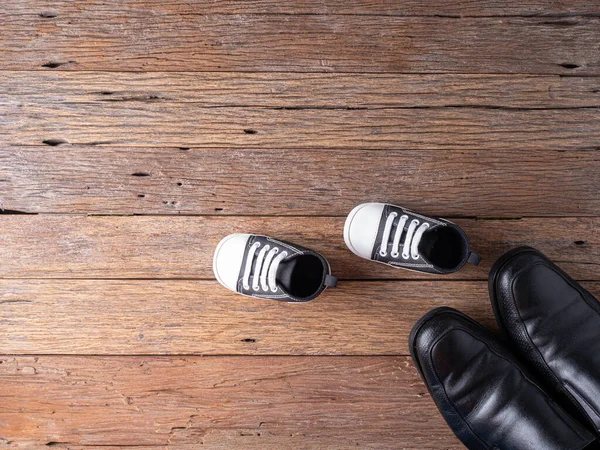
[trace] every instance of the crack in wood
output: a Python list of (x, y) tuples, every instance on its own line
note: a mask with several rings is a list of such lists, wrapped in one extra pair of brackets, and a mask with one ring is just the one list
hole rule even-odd
[(56, 18), (58, 15), (58, 13), (51, 11), (44, 11), (39, 14), (40, 17), (45, 19)]
[(51, 146), (57, 146), (65, 144), (69, 144), (67, 143), (69, 142), (63, 139), (45, 139), (47, 140), (43, 140), (42, 143)]
[(11, 304), (28, 303), (35, 303), (31, 300), (0, 300), (0, 304)]

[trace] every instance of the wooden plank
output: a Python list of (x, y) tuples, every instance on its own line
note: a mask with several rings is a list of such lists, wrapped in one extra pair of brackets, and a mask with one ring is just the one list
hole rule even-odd
[(591, 16), (551, 17), (500, 17), (470, 18), (333, 15), (247, 14), (204, 15), (203, 3), (195, 3), (188, 12), (179, 10), (180, 4), (189, 2), (164, 3), (161, 7), (143, 7), (99, 8), (97, 2), (75, 2), (73, 13), (61, 16), (60, 5), (47, 12), (35, 7), (36, 14), (20, 14), (9, 5), (0, 12), (4, 33), (11, 40), (0, 48), (1, 68), (12, 70), (32, 69), (170, 71), (398, 72), (409, 73), (502, 73), (599, 74), (600, 54), (597, 43), (600, 38), (600, 18)]
[(221, 238), (233, 232), (246, 232), (270, 235), (312, 248), (328, 258), (335, 274), (344, 279), (466, 279), (485, 280), (492, 263), (504, 252), (518, 245), (531, 245), (546, 253), (574, 277), (581, 280), (600, 280), (600, 218), (531, 218), (519, 220), (455, 220), (469, 235), (473, 249), (484, 258), (479, 267), (467, 266), (456, 274), (445, 276), (426, 275), (393, 268), (356, 257), (346, 247), (342, 238), (344, 218), (318, 217), (185, 217), (100, 217), (37, 215), (0, 215), (0, 261), (11, 262), (0, 266), (0, 278), (122, 278), (171, 279), (176, 278), (213, 279), (212, 262), (213, 252)]
[(103, 108), (106, 103), (127, 103), (141, 109), (147, 108), (146, 103), (160, 103), (163, 110), (193, 106), (204, 107), (215, 107), (320, 108), (396, 108), (466, 106), (515, 108), (565, 108), (600, 107), (600, 78), (547, 75), (409, 74), (364, 74), (240, 73), (213, 72), (209, 73), (152, 72), (148, 73), (130, 72), (71, 72), (59, 71), (37, 72), (0, 71), (0, 105), (66, 105), (85, 104)]
[[(212, 14), (310, 14), (319, 15), (340, 14), (363, 15), (426, 16), (445, 16), (474, 17), (534, 15), (546, 16), (567, 15), (600, 15), (600, 8), (597, 3), (586, 0), (570, 0), (566, 3), (549, 0), (525, 0), (517, 2), (504, 2), (500, 0), (483, 0), (476, 2), (461, 0), (439, 0), (433, 3), (427, 3), (417, 0), (408, 0), (401, 2), (393, 0), (329, 0), (316, 2), (308, 0), (300, 0), (283, 2), (271, 0), (255, 0), (251, 2), (241, 2), (233, 0), (210, 1), (202, 0), (175, 0), (168, 2), (156, 0), (129, 0), (120, 3), (118, 12), (123, 15), (138, 16), (152, 10), (155, 14), (205, 15)], [(5, 9), (7, 16), (28, 16), (39, 17), (48, 20), (59, 16), (73, 20), (88, 17), (89, 11), (85, 9), (85, 2), (81, 0), (21, 0), (10, 4)], [(114, 5), (99, 3), (94, 5), (94, 9), (110, 16), (116, 15)]]
[(23, 104), (13, 102), (3, 108), (4, 123), (3, 130), (4, 142), (17, 145), (38, 145), (58, 139), (60, 143), (101, 145), (162, 146), (293, 148), (340, 148), (349, 147), (371, 149), (414, 148), (422, 149), (445, 148), (456, 149), (471, 148), (505, 149), (509, 146), (518, 146), (524, 149), (556, 148), (569, 149), (593, 145), (598, 137), (598, 121), (599, 113), (597, 109), (581, 109), (568, 112), (552, 110), (546, 111), (498, 111), (482, 109), (415, 109), (345, 110), (283, 110), (256, 108), (206, 108), (177, 103), (163, 105), (151, 103), (139, 105), (114, 103), (85, 105)]
[(118, 358), (62, 357), (0, 357), (0, 395), (3, 405), (0, 415), (0, 435), (3, 439), (35, 449), (50, 443), (54, 447), (121, 445), (173, 447), (195, 445), (213, 449), (356, 448), (379, 449), (458, 449), (462, 447), (444, 423), (407, 357), (314, 357), (199, 357), (173, 358), (123, 357)]
[[(408, 355), (408, 334), (418, 319), (435, 307), (450, 306), (466, 313), (492, 330), (497, 329), (488, 297), (487, 281), (408, 281), (342, 282), (337, 289), (328, 290), (312, 303), (297, 305), (241, 297), (210, 281), (74, 280), (0, 280), (0, 350), (1, 354), (171, 355)], [(600, 293), (600, 282), (585, 282), (583, 286), (598, 297)]]
[[(363, 151), (355, 149), (318, 149), (288, 150), (248, 149), (237, 150), (160, 148), (156, 149), (79, 147), (61, 146), (55, 147), (5, 147), (0, 150), (0, 209), (38, 213), (139, 214), (315, 215), (344, 216), (357, 204), (370, 201), (394, 202), (431, 215), (455, 217), (587, 216), (597, 214), (600, 209), (600, 160), (597, 149), (523, 151), (517, 147), (500, 151), (475, 150), (413, 150)], [(532, 133), (528, 139), (537, 144), (539, 135)], [(336, 240), (342, 231), (336, 230)]]
[(568, 110), (514, 110), (475, 108), (439, 108), (348, 110), (247, 108), (225, 107), (206, 108), (193, 104), (174, 102), (110, 102), (85, 104), (23, 103), (14, 100), (0, 107), (2, 119), (0, 134), (4, 145), (41, 145), (45, 143), (64, 142), (74, 144), (125, 146), (136, 147), (161, 146), (241, 149), (252, 148), (270, 149), (293, 148), (356, 148), (377, 150), (406, 149), (468, 149), (503, 150), (514, 147), (523, 150), (597, 148), (600, 131), (600, 108), (587, 108)]
[[(470, 282), (430, 281), (344, 282), (336, 289), (328, 290), (312, 303), (299, 305), (245, 298), (223, 288), (214, 281), (66, 280), (0, 280), (0, 354), (44, 354), (131, 355), (135, 354), (280, 355), (408, 355), (408, 335), (414, 323), (427, 312), (437, 306), (452, 306), (467, 313), (491, 328), (495, 328), (485, 281)], [(591, 283), (593, 290), (600, 293), (600, 284)]]

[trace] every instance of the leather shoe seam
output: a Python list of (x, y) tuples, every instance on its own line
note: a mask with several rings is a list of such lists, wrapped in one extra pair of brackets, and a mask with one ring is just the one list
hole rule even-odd
[[(564, 385), (567, 392), (571, 395), (567, 387), (568, 386), (576, 392), (584, 403), (599, 417), (600, 417), (600, 415), (595, 407), (589, 403), (589, 401), (576, 389), (569, 383), (564, 381), (563, 385)], [(589, 414), (586, 413), (586, 414), (589, 418)], [(596, 431), (600, 431), (600, 430), (596, 430)]]

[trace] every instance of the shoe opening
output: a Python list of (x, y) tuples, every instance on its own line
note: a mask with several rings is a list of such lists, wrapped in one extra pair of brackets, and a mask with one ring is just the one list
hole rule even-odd
[(453, 227), (449, 226), (437, 226), (425, 232), (419, 245), (419, 252), (430, 262), (441, 269), (450, 270), (455, 269), (465, 262), (467, 254), (466, 242), (463, 235)]
[(277, 276), (278, 281), (285, 290), (292, 296), (302, 299), (311, 297), (318, 293), (322, 285), (325, 268), (323, 261), (315, 255), (298, 255), (292, 259), (283, 263), (280, 267)]

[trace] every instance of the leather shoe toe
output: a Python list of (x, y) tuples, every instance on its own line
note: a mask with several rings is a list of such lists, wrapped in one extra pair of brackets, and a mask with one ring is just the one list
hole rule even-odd
[(466, 316), (451, 308), (440, 308), (429, 313), (415, 325), (410, 337), (410, 348), (413, 359), (438, 408), (457, 437), (471, 450), (580, 450), (595, 442), (595, 437), (552, 401), (532, 379), (506, 348), (487, 330)]
[(554, 397), (575, 417), (583, 422), (600, 435), (600, 303), (587, 291), (538, 251), (529, 247), (522, 247), (510, 251), (496, 262), (490, 274), (489, 283), (490, 296), (498, 324), (508, 338), (514, 350), (522, 361), (535, 370), (539, 379), (543, 381)]

